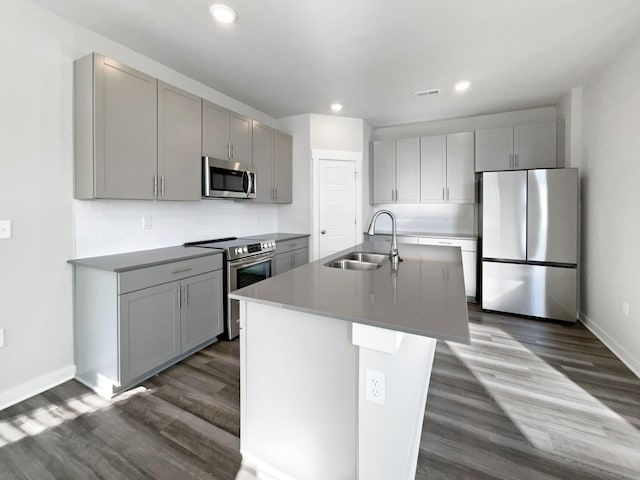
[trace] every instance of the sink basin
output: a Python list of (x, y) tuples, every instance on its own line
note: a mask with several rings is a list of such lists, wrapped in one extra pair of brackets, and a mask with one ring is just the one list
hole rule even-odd
[(362, 262), (374, 263), (380, 265), (384, 264), (388, 259), (388, 255), (384, 254), (364, 252), (352, 252), (342, 258), (345, 259), (354, 260)]
[(383, 254), (364, 252), (352, 252), (342, 257), (324, 264), (329, 267), (347, 270), (357, 270), (364, 271), (375, 270), (381, 267), (384, 263), (388, 261), (388, 256)]
[(332, 268), (336, 268), (346, 270), (355, 270), (364, 271), (375, 270), (381, 267), (383, 265), (374, 263), (348, 259), (337, 259), (339, 260), (334, 260), (327, 263), (325, 265)]

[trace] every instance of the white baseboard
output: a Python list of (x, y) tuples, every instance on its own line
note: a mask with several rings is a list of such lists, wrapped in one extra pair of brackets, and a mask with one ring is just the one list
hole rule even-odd
[(258, 480), (295, 480), (294, 478), (282, 472), (266, 462), (241, 449), (241, 453), (243, 458), (243, 464), (255, 472), (255, 478)]
[(623, 347), (596, 323), (581, 311), (579, 315), (579, 320), (604, 344), (640, 379), (640, 359)]
[(0, 392), (0, 410), (4, 409), (37, 394), (54, 387), (74, 377), (76, 370), (75, 365), (71, 365), (28, 381), (4, 391)]

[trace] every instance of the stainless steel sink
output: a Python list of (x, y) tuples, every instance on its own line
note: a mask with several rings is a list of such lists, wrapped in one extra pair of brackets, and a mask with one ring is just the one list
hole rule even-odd
[(388, 255), (384, 254), (365, 252), (352, 252), (344, 257), (344, 259), (354, 260), (358, 261), (363, 262), (373, 263), (381, 265), (385, 263), (388, 259)]
[(346, 270), (354, 270), (365, 271), (374, 270), (380, 268), (383, 264), (379, 264), (354, 260), (344, 259), (339, 259), (326, 263), (325, 265), (332, 268), (336, 268)]
[(325, 264), (325, 266), (346, 270), (353, 270), (366, 271), (375, 270), (381, 267), (384, 263), (388, 261), (388, 255), (366, 252), (351, 252), (343, 257), (331, 261)]

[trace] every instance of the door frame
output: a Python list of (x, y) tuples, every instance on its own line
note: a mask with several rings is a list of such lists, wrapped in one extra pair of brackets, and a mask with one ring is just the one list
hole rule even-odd
[(319, 192), (320, 187), (319, 182), (319, 166), (321, 160), (342, 161), (346, 161), (355, 163), (356, 212), (356, 244), (361, 243), (363, 238), (362, 225), (362, 196), (363, 184), (362, 166), (363, 152), (358, 152), (334, 150), (312, 149), (312, 226), (310, 247), (310, 261), (316, 261), (319, 257), (319, 225), (320, 221), (319, 214), (319, 201), (320, 197)]

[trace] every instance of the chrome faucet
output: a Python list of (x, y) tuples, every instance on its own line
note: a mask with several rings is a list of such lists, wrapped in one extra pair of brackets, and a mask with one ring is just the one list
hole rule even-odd
[(389, 256), (391, 261), (393, 265), (397, 265), (402, 260), (399, 255), (397, 243), (396, 219), (394, 214), (391, 211), (383, 209), (376, 212), (373, 216), (368, 229), (368, 235), (371, 236), (375, 235), (375, 223), (378, 217), (382, 214), (387, 214), (391, 218), (392, 224), (392, 233), (391, 250)]

